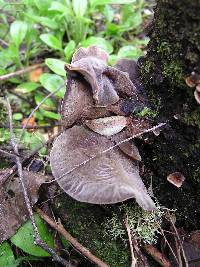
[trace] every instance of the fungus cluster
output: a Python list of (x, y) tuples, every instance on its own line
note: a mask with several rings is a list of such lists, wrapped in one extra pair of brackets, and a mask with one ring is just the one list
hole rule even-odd
[(67, 88), (65, 96), (63, 101), (61, 114), (63, 123), (66, 129), (54, 142), (50, 155), (50, 161), (53, 174), (58, 183), (67, 194), (79, 201), (97, 204), (108, 204), (120, 202), (131, 198), (135, 198), (138, 204), (146, 210), (151, 210), (155, 208), (155, 204), (149, 195), (139, 175), (139, 162), (141, 159), (138, 149), (132, 141), (121, 144), (116, 147), (116, 143), (145, 129), (149, 126), (147, 122), (135, 119), (130, 115), (134, 107), (133, 103), (137, 104), (142, 102), (141, 97), (135, 85), (135, 79), (137, 75), (137, 66), (134, 61), (126, 60), (120, 60), (114, 68), (107, 65), (108, 57), (107, 53), (95, 46), (87, 48), (80, 48), (73, 56), (71, 64), (66, 64), (65, 68), (68, 74)]

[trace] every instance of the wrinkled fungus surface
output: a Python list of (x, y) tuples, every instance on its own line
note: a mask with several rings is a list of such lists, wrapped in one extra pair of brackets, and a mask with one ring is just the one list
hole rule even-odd
[(141, 159), (138, 149), (132, 141), (120, 145), (116, 147), (117, 143), (130, 136), (148, 128), (149, 124), (131, 117), (125, 117), (126, 113), (122, 110), (126, 104), (129, 98), (135, 103), (139, 102), (138, 95), (134, 82), (134, 75), (137, 76), (136, 62), (123, 60), (118, 63), (118, 68), (107, 66), (108, 54), (96, 46), (92, 46), (88, 48), (80, 48), (73, 56), (71, 64), (67, 64), (65, 68), (68, 73), (67, 89), (63, 102), (61, 114), (64, 125), (67, 129), (55, 140), (50, 156), (50, 159), (52, 171), (55, 178), (64, 191), (77, 200), (97, 204), (108, 204), (120, 202), (131, 198), (135, 198), (139, 205), (147, 210), (153, 210), (155, 206), (146, 189), (139, 175), (138, 163)]

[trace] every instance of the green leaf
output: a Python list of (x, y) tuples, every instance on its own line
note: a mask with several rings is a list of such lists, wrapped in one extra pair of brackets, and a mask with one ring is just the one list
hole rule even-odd
[(51, 4), (50, 8), (47, 10), (53, 11), (57, 11), (61, 13), (65, 13), (65, 15), (69, 15), (68, 16), (73, 14), (72, 10), (71, 10), (65, 5), (59, 2), (55, 1), (54, 0)]
[(14, 255), (12, 251), (11, 247), (8, 242), (3, 242), (0, 246), (0, 266), (5, 267), (3, 266), (7, 267), (16, 266), (18, 265), (14, 265), (15, 260)]
[(55, 29), (54, 30), (59, 28), (59, 27), (58, 23), (54, 20), (47, 17), (32, 15), (31, 15), (28, 13), (24, 13), (26, 16), (27, 17), (33, 21), (37, 23), (47, 27), (51, 29)]
[[(55, 105), (53, 101), (49, 98), (45, 100), (45, 101), (41, 106), (42, 108), (47, 109), (55, 109)], [(41, 103), (41, 102), (44, 98), (45, 96), (39, 93), (38, 92), (35, 96), (35, 101), (37, 105)]]
[(39, 10), (42, 12), (47, 11), (52, 1), (53, 0), (41, 0), (43, 1), (39, 0), (34, 0), (34, 2), (38, 9)]
[(24, 39), (26, 35), (28, 27), (26, 22), (22, 21), (17, 21), (17, 20), (13, 22), (10, 27), (10, 34), (13, 42), (14, 42), (17, 47), (19, 47), (22, 42)]
[(97, 6), (109, 4), (127, 4), (134, 3), (137, 1), (135, 0), (90, 0), (90, 4), (92, 8), (96, 7)]
[(62, 51), (62, 44), (54, 35), (50, 34), (41, 34), (40, 37), (41, 40), (50, 47), (56, 50), (58, 50)]
[(14, 113), (13, 116), (13, 120), (21, 120), (23, 117), (22, 113)]
[[(48, 253), (38, 246), (34, 244), (33, 231), (32, 223), (29, 219), (22, 227), (20, 227), (16, 234), (10, 239), (13, 244), (21, 249), (25, 252), (31, 255), (41, 257), (46, 257), (50, 256)], [(42, 240), (50, 247), (53, 248), (54, 246), (54, 241), (53, 237), (47, 229), (45, 224), (43, 220), (40, 218), (38, 214), (34, 215), (36, 222), (37, 226)]]
[(65, 61), (64, 63), (64, 61), (52, 58), (48, 58), (45, 60), (45, 64), (55, 73), (62, 76), (66, 77), (66, 72), (64, 68), (64, 67), (66, 63)]
[(104, 38), (91, 36), (92, 37), (90, 37), (85, 40), (81, 42), (81, 46), (86, 47), (87, 47), (91, 45), (96, 45), (109, 53), (109, 54), (113, 52), (113, 48), (111, 44), (107, 41)]
[(88, 2), (87, 0), (72, 0), (72, 5), (74, 12), (76, 16), (84, 16), (84, 14), (85, 14), (87, 10)]
[(118, 56), (119, 58), (123, 58), (138, 59), (142, 54), (143, 56), (143, 53), (141, 49), (133, 46), (125, 46), (121, 48), (118, 52)]
[(65, 59), (66, 57), (67, 62), (68, 62), (70, 61), (73, 54), (75, 50), (76, 46), (75, 42), (73, 41), (75, 40), (72, 40), (69, 42), (68, 43), (64, 49)]
[(32, 82), (28, 82), (24, 83), (19, 84), (21, 85), (16, 86), (18, 87), (14, 90), (19, 92), (22, 93), (29, 93), (33, 91), (39, 87), (40, 85), (40, 84)]
[(40, 76), (40, 81), (43, 87), (49, 91), (49, 92), (53, 92), (60, 88), (60, 89), (56, 94), (59, 98), (63, 98), (64, 97), (65, 89), (65, 82), (63, 78), (55, 74), (54, 74), (45, 73)]
[(60, 114), (53, 112), (45, 110), (40, 109), (40, 113), (41, 112), (43, 116), (50, 118), (50, 119), (59, 120), (61, 119)]

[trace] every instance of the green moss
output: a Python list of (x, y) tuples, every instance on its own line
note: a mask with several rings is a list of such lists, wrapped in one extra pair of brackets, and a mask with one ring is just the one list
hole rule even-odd
[(61, 218), (67, 230), (81, 243), (86, 247), (91, 250), (92, 253), (106, 262), (109, 266), (114, 267), (122, 267), (130, 265), (130, 256), (129, 249), (127, 249), (127, 237), (125, 234), (125, 243), (120, 239), (115, 240), (110, 237), (105, 228), (105, 222), (109, 221), (112, 217), (111, 212), (113, 206), (111, 204), (108, 208), (105, 206), (93, 205), (85, 203), (78, 202), (66, 195), (56, 198), (54, 210), (57, 215)]
[(190, 112), (185, 112), (184, 117), (183, 119), (186, 124), (189, 125), (198, 127), (200, 130), (200, 109), (199, 107), (194, 110)]
[(184, 83), (183, 76), (183, 67), (182, 67), (180, 62), (178, 61), (168, 61), (170, 62), (165, 62), (163, 65), (163, 74), (164, 78), (170, 79), (172, 83), (176, 83), (176, 85), (180, 85)]

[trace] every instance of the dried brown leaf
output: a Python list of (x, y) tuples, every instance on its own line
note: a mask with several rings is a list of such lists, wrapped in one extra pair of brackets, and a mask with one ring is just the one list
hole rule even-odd
[[(102, 154), (100, 153), (115, 144), (107, 138), (89, 130), (81, 126), (74, 126), (63, 133), (58, 137), (54, 143), (50, 156), (50, 161), (53, 174), (59, 185), (71, 196), (77, 200), (85, 202), (100, 204), (108, 204), (120, 202), (134, 197), (140, 206), (147, 210), (151, 210), (155, 208), (155, 206), (146, 189), (138, 173), (138, 167), (117, 148), (115, 148), (106, 153)], [(97, 154), (99, 155), (86, 163), (86, 164), (74, 169), (73, 168)]]
[[(0, 243), (7, 239), (11, 237), (22, 224), (26, 221), (28, 214), (26, 207), (24, 203), (24, 198), (21, 187), (18, 177), (15, 177), (11, 180), (0, 189), (0, 218), (1, 216), (0, 225)], [(33, 206), (37, 202), (38, 198), (38, 192), (39, 188), (44, 182), (48, 180), (48, 177), (40, 174), (32, 172), (24, 171), (23, 173), (31, 200)]]

